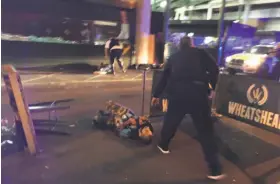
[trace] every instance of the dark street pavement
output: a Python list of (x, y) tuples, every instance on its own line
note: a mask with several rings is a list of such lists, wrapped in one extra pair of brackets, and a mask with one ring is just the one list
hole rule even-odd
[[(2, 184), (9, 184), (51, 184), (100, 184), (127, 183), (136, 184), (140, 183), (151, 184), (202, 184), (213, 183), (205, 178), (207, 170), (191, 119), (187, 115), (172, 143), (170, 155), (163, 155), (155, 148), (162, 123), (162, 118), (151, 118), (155, 131), (155, 136), (152, 145), (146, 146), (131, 140), (120, 139), (110, 132), (93, 129), (91, 125), (91, 120), (97, 110), (104, 109), (106, 100), (114, 100), (134, 110), (139, 115), (141, 110), (142, 73), (138, 71), (129, 71), (125, 74), (119, 73), (115, 76), (102, 75), (89, 73), (83, 74), (72, 74), (61, 72), (39, 72), (21, 71), (21, 78), (24, 88), (26, 99), (29, 104), (48, 101), (66, 99), (71, 99), (75, 101), (69, 102), (71, 109), (59, 112), (59, 118), (66, 122), (66, 126), (56, 127), (54, 131), (61, 131), (70, 133), (70, 135), (37, 133), (37, 140), (41, 152), (36, 156), (31, 156), (26, 152), (13, 152), (15, 144), (2, 149)], [(221, 159), (228, 177), (224, 180), (216, 183), (227, 184), (280, 184), (280, 136), (228, 118), (224, 117), (216, 122), (217, 138), (221, 153)], [(1, 94), (2, 102), (2, 119), (6, 119), (10, 124), (13, 120), (13, 114), (8, 101), (7, 94), (2, 82)], [(149, 106), (152, 72), (147, 75), (145, 107), (145, 113), (149, 114)], [(33, 119), (41, 119), (46, 118), (48, 114), (32, 114)], [(12, 63), (19, 67), (26, 66), (30, 67), (41, 65), (30, 63), (22, 64)], [(52, 59), (51, 63), (57, 64)]]
[[(98, 64), (99, 64), (102, 62), (104, 62), (104, 57), (66, 57), (46, 58), (34, 58), (36, 57), (31, 58), (25, 57), (27, 58), (14, 57), (10, 57), (4, 56), (6, 57), (2, 57), (1, 61), (2, 65), (5, 64), (13, 64), (17, 66), (18, 67), (28, 67), (45, 66), (61, 64), (78, 63)], [(127, 60), (127, 58), (124, 59)]]

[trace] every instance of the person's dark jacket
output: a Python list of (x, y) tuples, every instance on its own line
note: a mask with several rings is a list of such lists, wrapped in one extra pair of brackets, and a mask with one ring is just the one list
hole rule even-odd
[(280, 61), (278, 61), (273, 68), (271, 75), (272, 79), (275, 80), (279, 81), (280, 79)]
[(164, 59), (164, 42), (160, 41), (162, 40), (157, 40), (156, 43), (155, 51), (156, 55), (157, 62), (158, 64), (162, 64)]
[(164, 90), (170, 98), (174, 97), (179, 98), (191, 98), (191, 96), (201, 94), (206, 95), (208, 92), (208, 83), (210, 83), (213, 89), (215, 89), (219, 72), (218, 68), (215, 61), (202, 49), (189, 47), (190, 48), (181, 49), (177, 52), (170, 56), (166, 64), (164, 69), (163, 74), (159, 82), (154, 91), (153, 96), (157, 98), (162, 94)]
[(109, 50), (110, 50), (115, 46), (119, 45), (120, 43), (118, 42), (120, 41), (114, 38), (112, 38), (109, 46)]

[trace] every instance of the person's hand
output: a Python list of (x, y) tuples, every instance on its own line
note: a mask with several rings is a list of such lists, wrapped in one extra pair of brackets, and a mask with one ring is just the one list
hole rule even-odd
[(151, 101), (151, 105), (155, 106), (155, 105), (159, 104), (159, 98), (157, 98), (153, 97)]
[(215, 95), (215, 91), (213, 90), (211, 90), (211, 92), (209, 96), (208, 95), (209, 99), (214, 99), (216, 94)]

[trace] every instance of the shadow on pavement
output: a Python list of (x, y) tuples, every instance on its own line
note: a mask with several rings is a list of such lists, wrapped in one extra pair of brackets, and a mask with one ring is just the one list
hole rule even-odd
[[(279, 174), (280, 170), (280, 167), (276, 167), (278, 168), (275, 168), (266, 173), (259, 177), (255, 179), (254, 180), (254, 184), (261, 184), (265, 183), (265, 179), (267, 178), (274, 173), (278, 172)], [(279, 184), (280, 181), (277, 181), (279, 182), (275, 184)]]
[(67, 73), (84, 74), (91, 74), (96, 71), (99, 70), (99, 66), (97, 65), (91, 65), (87, 63), (71, 63), (69, 64), (62, 64), (46, 66), (28, 67), (17, 67), (18, 70), (24, 72), (58, 72)]
[[(229, 161), (231, 162), (239, 168), (246, 174), (246, 169), (276, 158), (280, 156), (279, 148), (267, 143), (260, 139), (254, 136), (250, 136), (250, 135), (240, 130), (232, 128), (227, 126), (219, 120), (215, 122), (216, 133), (216, 137), (220, 150), (221, 155)], [(191, 118), (186, 118), (183, 124), (182, 122), (181, 130), (186, 133), (194, 139), (198, 140), (195, 129), (191, 121)], [(275, 169), (271, 169), (271, 170), (261, 176), (256, 178), (251, 178), (255, 181), (262, 181), (265, 177), (267, 175)]]
[(36, 135), (43, 136), (55, 135), (58, 136), (71, 136), (71, 133), (62, 131), (55, 130), (54, 132), (54, 130), (46, 129), (35, 129)]
[[(1, 136), (1, 139), (4, 140), (8, 140), (12, 141), (12, 144), (8, 144), (1, 146), (1, 158), (20, 152), (24, 151), (22, 140), (18, 140), (22, 138), (15, 136), (17, 135), (12, 135), (8, 137), (8, 138), (4, 136)], [(49, 129), (35, 128), (36, 135), (39, 136), (66, 136), (70, 137), (71, 135), (71, 133), (61, 130), (53, 130)]]
[(108, 173), (113, 174), (120, 174), (125, 170), (129, 168), (132, 168), (139, 163), (140, 163), (144, 160), (159, 156), (157, 150), (150, 150), (154, 148), (148, 148), (144, 151), (138, 152), (129, 157), (121, 158), (121, 159), (109, 162), (101, 163), (103, 164), (96, 167), (102, 168), (102, 171), (108, 174)]

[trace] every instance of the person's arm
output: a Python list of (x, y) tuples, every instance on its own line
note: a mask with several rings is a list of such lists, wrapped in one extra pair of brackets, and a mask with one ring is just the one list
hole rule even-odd
[(154, 99), (155, 98), (159, 98), (159, 97), (163, 92), (166, 87), (167, 83), (171, 73), (171, 64), (172, 62), (170, 58), (166, 63), (164, 67), (163, 73), (158, 84), (157, 85), (153, 94)]
[(273, 80), (279, 80), (280, 74), (280, 61), (278, 61), (273, 68), (272, 71), (271, 75)]
[(105, 48), (104, 54), (106, 58), (108, 57), (109, 53), (109, 49), (107, 48)]
[(213, 90), (215, 90), (217, 81), (218, 80), (219, 70), (219, 69), (214, 58), (215, 57), (213, 57), (208, 53), (206, 52), (208, 51), (202, 50), (202, 61), (207, 73), (208, 73), (208, 75), (209, 83), (210, 83)]
[(124, 47), (123, 50), (122, 55), (124, 55), (132, 48), (130, 47), (132, 46), (128, 45)]
[(105, 47), (104, 54), (106, 58), (107, 58), (109, 54), (110, 40), (105, 43)]

